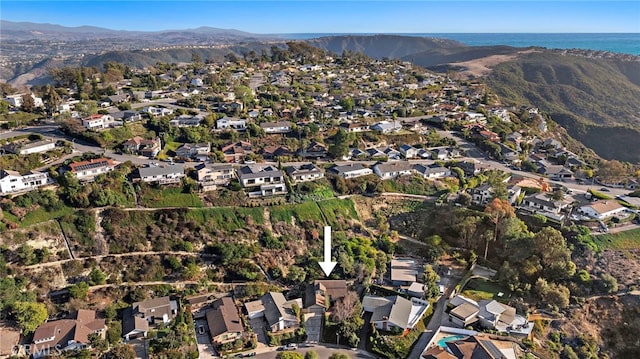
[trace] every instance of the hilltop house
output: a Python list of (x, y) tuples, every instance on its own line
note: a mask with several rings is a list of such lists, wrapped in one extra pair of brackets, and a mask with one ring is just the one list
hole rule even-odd
[(134, 178), (139, 181), (150, 183), (153, 182), (163, 184), (179, 183), (184, 176), (185, 178), (184, 168), (184, 164), (166, 164), (149, 163), (145, 167), (139, 168), (134, 172)]
[(416, 158), (419, 156), (419, 150), (416, 148), (412, 146), (407, 144), (402, 144), (399, 148), (400, 153), (407, 159)]
[(197, 175), (197, 179), (203, 191), (208, 191), (215, 190), (218, 185), (227, 185), (235, 175), (234, 167), (230, 164), (207, 164), (201, 163), (195, 167)]
[(628, 209), (614, 200), (601, 200), (582, 206), (578, 208), (578, 212), (586, 216), (600, 220), (612, 217), (625, 212)]
[(189, 115), (181, 115), (169, 121), (169, 124), (174, 127), (195, 127), (199, 126), (202, 121), (204, 120), (204, 116), (200, 115), (191, 116)]
[(109, 172), (115, 169), (115, 163), (110, 159), (104, 158), (91, 159), (91, 160), (75, 162), (69, 165), (70, 171), (72, 173), (80, 180), (89, 180), (101, 174)]
[(34, 141), (26, 143), (14, 143), (4, 146), (4, 150), (7, 152), (12, 153), (19, 155), (26, 155), (34, 153), (41, 153), (49, 151), (55, 149), (56, 145), (55, 141), (51, 139), (43, 139), (45, 140)]
[(48, 173), (32, 171), (24, 175), (20, 175), (20, 173), (16, 171), (6, 170), (0, 170), (0, 195), (4, 195), (26, 191), (30, 191), (42, 186), (54, 183)]
[(300, 182), (313, 181), (324, 177), (324, 172), (320, 168), (313, 164), (304, 164), (302, 165), (290, 166), (286, 168), (286, 172), (289, 177), (292, 181), (296, 183)]
[(233, 163), (242, 162), (247, 154), (252, 153), (252, 146), (250, 142), (246, 141), (238, 141), (240, 142), (231, 143), (224, 146), (221, 149), (224, 155), (225, 161)]
[(299, 326), (300, 320), (296, 315), (293, 306), (295, 305), (302, 309), (302, 299), (298, 298), (287, 301), (282, 293), (274, 292), (269, 292), (263, 296), (258, 300), (245, 303), (245, 307), (249, 319), (264, 318), (267, 324), (269, 331), (274, 333), (289, 328), (294, 328)]
[(281, 121), (277, 122), (266, 122), (259, 124), (266, 134), (282, 134), (291, 132), (292, 123), (288, 121)]
[(520, 208), (527, 210), (534, 213), (539, 213), (552, 220), (560, 221), (564, 219), (564, 216), (561, 212), (570, 205), (570, 202), (566, 200), (555, 200), (545, 193), (539, 193), (524, 197)]
[(329, 169), (330, 172), (336, 175), (346, 179), (350, 179), (368, 175), (374, 173), (371, 169), (366, 167), (360, 163), (351, 163), (353, 164), (341, 165), (335, 165)]
[(168, 116), (173, 114), (173, 109), (166, 108), (162, 107), (147, 106), (142, 109), (142, 112), (147, 113), (150, 117), (163, 116)]
[(158, 155), (162, 148), (161, 142), (159, 138), (152, 139), (148, 140), (143, 138), (139, 136), (133, 138), (126, 141), (121, 145), (124, 151), (129, 153), (136, 154), (150, 158), (153, 158)]
[(105, 323), (105, 319), (97, 319), (95, 311), (91, 310), (79, 309), (70, 319), (63, 319), (45, 322), (38, 327), (34, 333), (30, 350), (34, 358), (38, 358), (49, 355), (54, 352), (63, 351), (78, 350), (88, 347), (90, 343), (89, 336), (92, 334), (96, 334), (104, 338), (105, 333), (107, 328)]
[(344, 298), (347, 294), (348, 291), (346, 281), (342, 280), (316, 280), (313, 284), (309, 284), (306, 286), (305, 297), (305, 308), (310, 308), (314, 306), (317, 306), (324, 310), (330, 309), (328, 307), (340, 299)]
[(416, 265), (415, 260), (406, 258), (398, 259), (392, 259), (391, 261), (390, 268), (391, 280), (394, 286), (404, 286), (409, 285), (417, 280), (417, 276), (418, 272)]
[(306, 148), (298, 150), (298, 156), (299, 156), (305, 159), (317, 159), (325, 157), (328, 153), (327, 146), (319, 142), (313, 141)]
[(122, 334), (127, 341), (140, 335), (146, 336), (150, 326), (154, 326), (160, 323), (167, 324), (174, 319), (177, 314), (178, 309), (177, 302), (167, 296), (133, 303), (131, 307), (127, 308), (123, 313)]
[(81, 120), (82, 126), (88, 130), (92, 130), (105, 129), (111, 127), (122, 126), (122, 121), (116, 121), (111, 115), (95, 114), (82, 119)]
[(274, 195), (285, 194), (288, 192), (284, 181), (284, 176), (282, 172), (275, 167), (271, 166), (245, 166), (238, 169), (238, 178), (242, 186), (246, 188), (259, 187), (259, 189), (248, 193), (249, 197), (262, 196), (270, 196)]
[(232, 129), (238, 131), (242, 131), (246, 130), (246, 121), (242, 119), (233, 118), (229, 117), (224, 117), (222, 118), (217, 120), (216, 123), (216, 128), (219, 129)]
[(492, 329), (497, 329), (498, 331), (507, 332), (517, 328), (522, 329), (523, 325), (528, 325), (527, 319), (516, 314), (516, 308), (498, 302), (494, 300), (481, 300), (477, 302), (461, 295), (458, 295), (450, 300), (447, 307), (451, 308), (449, 316), (451, 322), (460, 327), (465, 327), (472, 324), (477, 323), (483, 328)]
[(370, 321), (378, 330), (390, 331), (396, 328), (403, 331), (412, 329), (419, 321), (424, 313), (430, 306), (429, 302), (415, 298), (407, 299), (397, 295), (389, 297), (365, 296), (363, 299), (363, 305), (364, 311), (372, 313)]
[(201, 161), (205, 161), (210, 153), (210, 143), (186, 143), (181, 146), (175, 150), (176, 157), (188, 159), (196, 159)]
[(412, 164), (403, 160), (402, 162), (380, 162), (373, 166), (373, 172), (384, 180), (389, 179), (393, 179), (397, 177), (412, 174), (414, 171)]
[(222, 297), (214, 302), (212, 305), (212, 309), (206, 312), (206, 320), (210, 331), (210, 335), (212, 343), (217, 345), (233, 341), (242, 337), (244, 330), (243, 324), (233, 300), (231, 297)]
[(427, 165), (417, 164), (413, 167), (415, 171), (424, 178), (430, 179), (441, 178), (451, 176), (451, 171), (448, 169), (435, 164)]

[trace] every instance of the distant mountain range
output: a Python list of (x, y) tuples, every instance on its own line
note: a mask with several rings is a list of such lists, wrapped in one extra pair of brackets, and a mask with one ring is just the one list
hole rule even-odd
[(193, 40), (201, 40), (213, 37), (229, 37), (238, 39), (249, 38), (258, 39), (266, 36), (253, 34), (233, 29), (222, 29), (210, 27), (200, 27), (193, 29), (150, 31), (136, 31), (114, 30), (105, 28), (90, 26), (68, 27), (59, 25), (25, 22), (15, 22), (4, 20), (0, 20), (0, 30), (3, 40), (8, 41), (20, 41), (36, 39), (43, 40), (61, 40), (65, 41), (99, 39), (108, 38), (124, 38), (163, 42), (168, 41), (167, 35), (184, 34), (197, 35)]

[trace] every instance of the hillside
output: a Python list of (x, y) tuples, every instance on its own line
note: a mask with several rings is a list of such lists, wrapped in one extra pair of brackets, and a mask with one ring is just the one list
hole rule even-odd
[(636, 162), (640, 162), (640, 150), (637, 145), (640, 134), (640, 104), (637, 99), (640, 98), (640, 61), (623, 61), (619, 59), (591, 58), (563, 54), (559, 52), (542, 51), (522, 54), (514, 60), (497, 64), (486, 78), (487, 83), (504, 101), (518, 103), (527, 103), (540, 108), (566, 129), (570, 135), (583, 143), (604, 158)]

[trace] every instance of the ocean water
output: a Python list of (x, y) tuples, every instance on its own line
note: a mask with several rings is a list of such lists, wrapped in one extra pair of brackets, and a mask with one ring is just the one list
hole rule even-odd
[[(640, 33), (421, 33), (397, 34), (398, 35), (444, 38), (458, 41), (471, 46), (492, 45), (506, 45), (516, 47), (522, 47), (537, 46), (552, 49), (583, 49), (607, 51), (626, 54), (640, 55)], [(292, 39), (308, 39), (326, 36), (347, 35), (349, 34), (337, 34), (323, 33), (321, 34), (288, 34), (282, 36)], [(374, 34), (361, 34), (365, 36)]]

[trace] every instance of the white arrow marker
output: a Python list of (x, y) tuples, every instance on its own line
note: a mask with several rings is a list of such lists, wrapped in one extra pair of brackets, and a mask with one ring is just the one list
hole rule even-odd
[(331, 226), (324, 226), (324, 261), (320, 262), (319, 263), (325, 274), (328, 278), (337, 263), (331, 261)]

